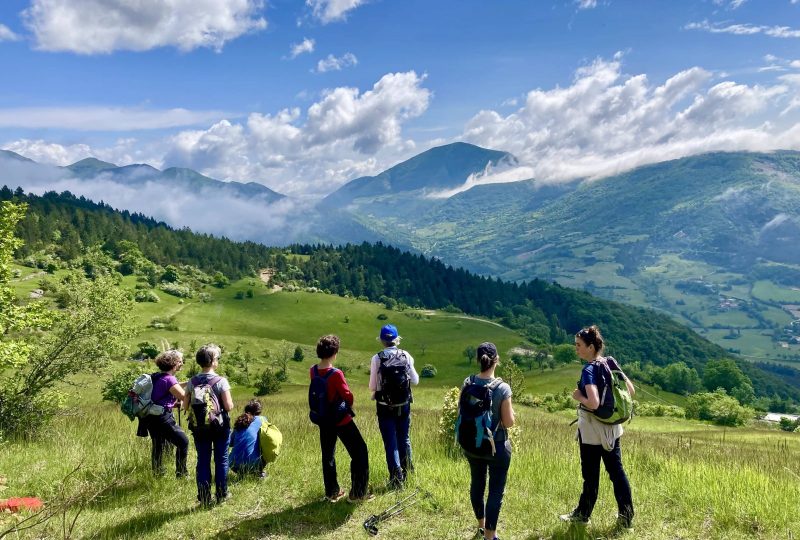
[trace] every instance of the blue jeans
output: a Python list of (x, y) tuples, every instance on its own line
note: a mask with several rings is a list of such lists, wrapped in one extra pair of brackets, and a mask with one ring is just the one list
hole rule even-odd
[(411, 466), (411, 444), (409, 432), (410, 428), (410, 407), (407, 405), (402, 408), (400, 415), (394, 414), (382, 414), (379, 410), (378, 419), (379, 427), (383, 441), (390, 480), (399, 481), (405, 480), (407, 471)]
[[(489, 530), (496, 530), (509, 468), (511, 459), (511, 448), (510, 441), (498, 442), (495, 456), (486, 458), (467, 456), (471, 472), (470, 498), (476, 520), (485, 519), (485, 528)], [(486, 483), (487, 471), (489, 476), (488, 494), (484, 503), (484, 494), (486, 490)]]
[(213, 452), (215, 468), (214, 474), (215, 486), (215, 493), (217, 501), (224, 499), (227, 495), (228, 449), (231, 428), (227, 427), (211, 435), (194, 435), (194, 441), (197, 453), (196, 478), (198, 490), (198, 500), (204, 504), (211, 504), (211, 461)]

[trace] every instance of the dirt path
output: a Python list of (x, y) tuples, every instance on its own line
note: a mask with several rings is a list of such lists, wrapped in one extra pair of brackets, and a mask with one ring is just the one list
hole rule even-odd
[[(275, 273), (274, 269), (270, 268), (264, 268), (259, 270), (259, 276), (260, 280), (266, 284), (269, 284), (269, 282)], [(275, 292), (282, 290), (281, 286), (273, 284), (271, 290)]]

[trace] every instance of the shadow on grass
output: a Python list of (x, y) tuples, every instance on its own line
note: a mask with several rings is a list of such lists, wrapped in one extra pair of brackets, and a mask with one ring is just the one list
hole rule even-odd
[(193, 508), (187, 508), (180, 510), (171, 510), (152, 512), (136, 516), (116, 524), (97, 531), (96, 538), (117, 538), (135, 536), (139, 536), (151, 532), (160, 527), (165, 523), (173, 520), (179, 517), (193, 512)]
[(588, 527), (574, 524), (556, 526), (549, 531), (529, 536), (527, 540), (609, 540), (631, 538), (636, 538), (632, 530), (619, 529), (617, 526), (599, 527)]
[(335, 504), (324, 501), (308, 502), (300, 507), (287, 508), (281, 511), (271, 513), (254, 518), (241, 521), (230, 528), (220, 533), (217, 537), (222, 540), (242, 540), (262, 537), (271, 534), (280, 534), (287, 535), (293, 538), (306, 538), (330, 532), (336, 529), (348, 520), (357, 507), (343, 501)]

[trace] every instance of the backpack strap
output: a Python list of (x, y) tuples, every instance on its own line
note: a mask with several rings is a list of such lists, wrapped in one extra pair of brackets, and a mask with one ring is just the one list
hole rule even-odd
[[(602, 357), (592, 362), (595, 369), (595, 376), (597, 376), (598, 368), (602, 370), (600, 374), (600, 378), (603, 382), (603, 386), (602, 391), (599, 397), (599, 403), (598, 408), (604, 404), (606, 400), (607, 391), (611, 381), (611, 370), (606, 361), (605, 357)], [(608, 373), (608, 381), (605, 377), (605, 373)]]

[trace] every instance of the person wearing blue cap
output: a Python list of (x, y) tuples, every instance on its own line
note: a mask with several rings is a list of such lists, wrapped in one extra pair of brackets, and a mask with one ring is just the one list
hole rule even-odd
[(396, 327), (390, 323), (381, 328), (378, 338), (385, 348), (371, 358), (369, 388), (376, 403), (378, 422), (384, 445), (389, 476), (389, 487), (398, 488), (403, 486), (409, 470), (413, 469), (410, 434), (411, 404), (413, 400), (410, 386), (418, 384), (419, 376), (414, 367), (414, 359), (409, 353), (397, 347), (401, 339)]

